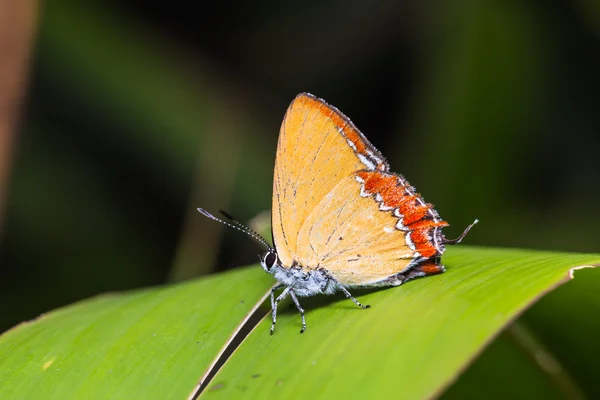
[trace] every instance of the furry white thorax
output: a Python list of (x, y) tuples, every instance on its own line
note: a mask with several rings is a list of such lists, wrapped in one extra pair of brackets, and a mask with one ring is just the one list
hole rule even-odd
[(276, 280), (287, 287), (291, 288), (297, 296), (306, 297), (318, 294), (333, 294), (339, 290), (339, 283), (328, 275), (325, 270), (317, 269), (303, 271), (299, 266), (293, 266), (289, 268), (280, 265), (278, 260), (269, 268), (264, 259), (261, 259), (261, 264), (264, 270), (274, 276)]

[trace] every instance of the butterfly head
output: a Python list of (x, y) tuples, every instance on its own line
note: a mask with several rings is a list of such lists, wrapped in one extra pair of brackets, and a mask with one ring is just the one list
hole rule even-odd
[(265, 253), (264, 256), (259, 256), (261, 265), (266, 272), (271, 273), (273, 268), (280, 265), (280, 262), (277, 254), (275, 250), (271, 249)]

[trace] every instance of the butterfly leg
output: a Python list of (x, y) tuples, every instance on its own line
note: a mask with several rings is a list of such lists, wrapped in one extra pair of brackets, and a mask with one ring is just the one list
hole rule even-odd
[(340, 290), (345, 294), (346, 298), (350, 299), (351, 300), (358, 306), (362, 308), (370, 308), (370, 305), (364, 305), (354, 298), (350, 292), (344, 287), (340, 285), (339, 286)]
[(296, 295), (293, 290), (290, 290), (290, 295), (294, 303), (299, 311), (301, 315), (302, 323), (302, 328), (300, 332), (300, 333), (304, 333), (306, 329), (306, 326), (304, 309), (301, 307)]
[(271, 335), (273, 335), (276, 321), (277, 307), (278, 303), (284, 299), (288, 294), (290, 290), (290, 287), (286, 287), (280, 295), (275, 299), (274, 295), (274, 291), (284, 287), (284, 285), (278, 285), (274, 287), (273, 287), (271, 291), (272, 318), (272, 326), (270, 332)]
[(278, 284), (271, 289), (270, 298), (271, 302), (272, 310), (276, 308), (275, 297), (274, 292), (285, 287), (286, 286), (282, 284)]
[(326, 277), (326, 281), (322, 288), (322, 292), (326, 292), (329, 285), (333, 282), (337, 288), (338, 288), (344, 293), (346, 297), (354, 302), (358, 306), (362, 308), (370, 308), (370, 305), (364, 305), (355, 299), (349, 291), (344, 287), (324, 269), (320, 269), (321, 273)]

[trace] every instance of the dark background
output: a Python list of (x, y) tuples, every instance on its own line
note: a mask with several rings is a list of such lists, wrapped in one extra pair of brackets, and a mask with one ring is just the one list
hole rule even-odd
[(365, 1), (246, 2), (242, 4), (211, 2), (193, 5), (159, 2), (46, 1), (40, 10), (25, 101), (13, 151), (9, 185), (0, 194), (6, 201), (0, 235), (0, 331), (49, 310), (98, 293), (162, 284), (254, 262), (260, 248), (244, 236), (203, 218), (195, 208), (226, 209), (243, 222), (270, 208), (272, 171), (279, 126), (287, 106), (298, 92), (308, 91), (323, 98), (347, 114), (389, 160), (393, 170), (405, 175), (452, 226), (445, 231), (452, 238), (476, 217), (481, 220), (465, 242), (472, 244), (600, 253), (598, 200), (600, 172), (600, 9), (595, 1), (479, 1), (433, 2)]

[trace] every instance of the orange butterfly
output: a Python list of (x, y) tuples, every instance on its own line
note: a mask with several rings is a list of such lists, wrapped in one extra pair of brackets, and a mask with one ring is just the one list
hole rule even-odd
[[(359, 307), (368, 308), (353, 297), (347, 288), (364, 287), (397, 286), (411, 279), (444, 272), (440, 259), (445, 250), (445, 246), (459, 243), (477, 221), (467, 227), (459, 237), (453, 240), (447, 240), (440, 229), (449, 224), (442, 220), (431, 204), (427, 204), (403, 176), (390, 172), (389, 166), (383, 157), (345, 115), (321, 99), (303, 92), (295, 98), (287, 110), (280, 132), (275, 165), (272, 204), (272, 231), (274, 243), (273, 248), (260, 235), (224, 214), (232, 223), (218, 219), (203, 209), (197, 209), (204, 215), (249, 234), (261, 242), (268, 249), (260, 261), (265, 271), (273, 275), (280, 284), (271, 290), (272, 320), (271, 335), (274, 331), (278, 303), (289, 295), (300, 312), (302, 320), (302, 334), (306, 329), (305, 314), (297, 298), (319, 294), (332, 294), (340, 290)], [(276, 299), (274, 291), (284, 289)]]

